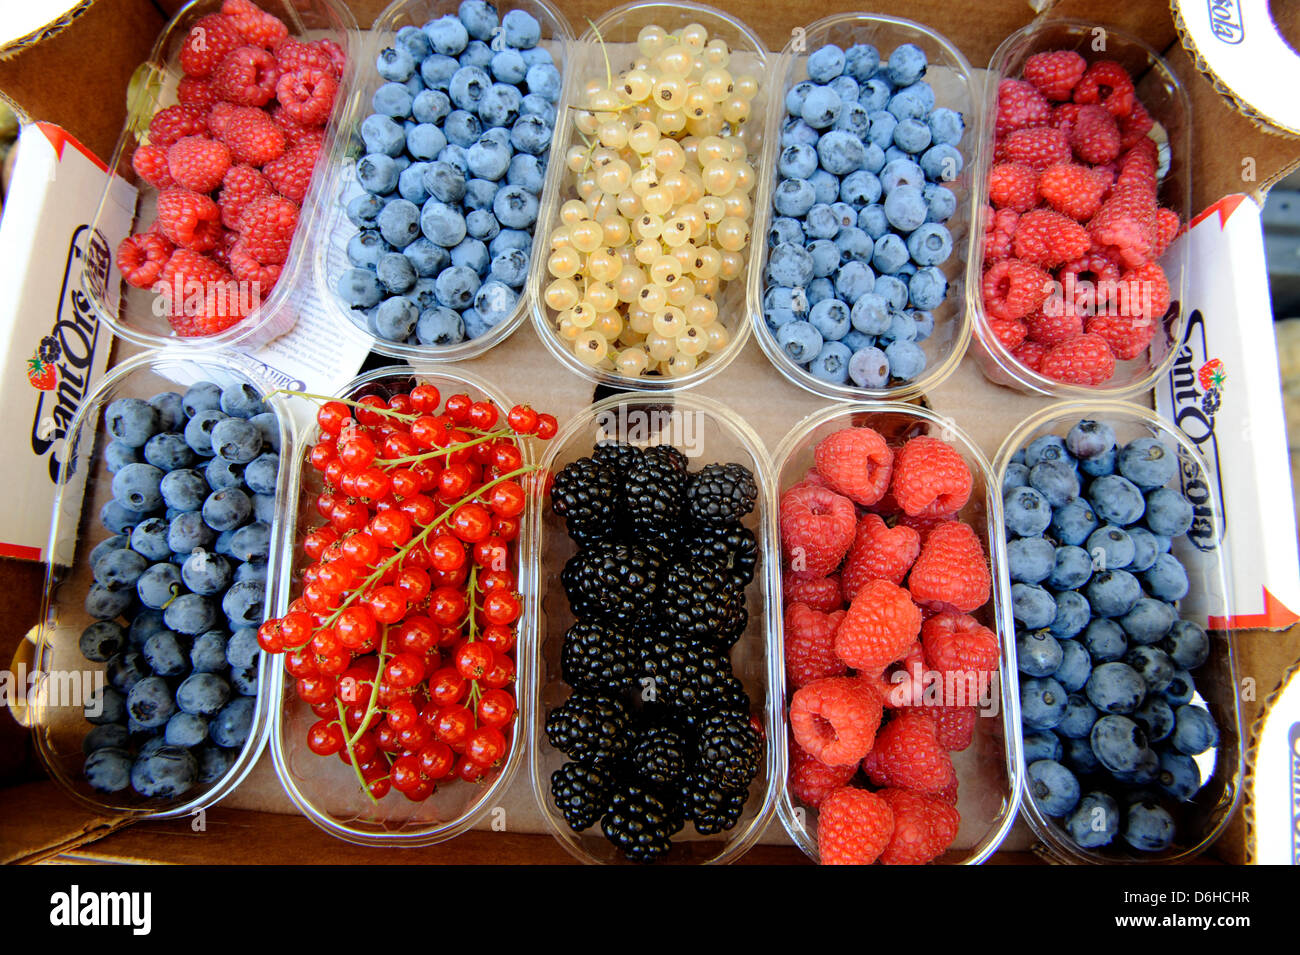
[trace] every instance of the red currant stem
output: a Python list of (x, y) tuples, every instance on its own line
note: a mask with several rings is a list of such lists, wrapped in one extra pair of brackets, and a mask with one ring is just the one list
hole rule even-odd
[(383, 466), (394, 466), (419, 462), (438, 457), (445, 456), (457, 451), (473, 447), (489, 439), (508, 436), (512, 433), (505, 429), (492, 432), (480, 432), (481, 436), (469, 441), (459, 443), (436, 449), (416, 455), (411, 455), (393, 459), (376, 458), (372, 464)]
[[(474, 598), (477, 576), (477, 565), (471, 563), (468, 580), (468, 630), (467, 643), (474, 643), (477, 637), (477, 630), (475, 614), (476, 602)], [(469, 693), (470, 709), (473, 716), (475, 731), (478, 727), (477, 705), (479, 697), (479, 688), (477, 680), (471, 680)]]
[[(378, 801), (370, 790), (360, 770), (356, 757), (353, 739), (348, 737), (346, 730), (346, 715), (342, 700), (336, 697), (336, 703), (338, 710), (340, 724), (344, 731), (344, 740), (349, 759), (349, 763), (352, 768), (362, 790), (372, 802), (378, 805)], [(376, 692), (372, 688), (372, 700)]]
[(285, 389), (277, 389), (271, 392), (272, 395), (279, 394), (306, 398), (319, 402), (337, 402), (353, 408), (367, 410), (386, 417), (390, 417), (404, 421), (414, 421), (419, 415), (415, 413), (401, 413), (388, 408), (383, 408), (353, 400), (310, 393), (293, 391)]
[(368, 728), (369, 724), (375, 713), (378, 694), (378, 684), (387, 661), (385, 660), (388, 629), (389, 625), (385, 624), (381, 638), (376, 675), (371, 687), (371, 691), (363, 718), (356, 732), (349, 741), (349, 747), (356, 742)]

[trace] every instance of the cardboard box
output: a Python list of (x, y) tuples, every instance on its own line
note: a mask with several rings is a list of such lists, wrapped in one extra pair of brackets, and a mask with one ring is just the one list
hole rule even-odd
[[(15, 819), (36, 805), (59, 805), (58, 825), (12, 824), (0, 828), (3, 857), (28, 860), (76, 851), (83, 858), (177, 861), (332, 861), (366, 863), (453, 861), (562, 861), (553, 839), (526, 834), (537, 819), (527, 778), (519, 776), (506, 795), (511, 822), (506, 833), (476, 832), (444, 845), (402, 853), (368, 851), (337, 842), (299, 817), (280, 815), (291, 811), (265, 756), (241, 788), (202, 819), (144, 823), (103, 836), (121, 823), (72, 808), (30, 764), (10, 777), (31, 782), (0, 790), (0, 819)], [(1207, 81), (1178, 43), (1177, 31), (1166, 5), (1125, 0), (1061, 0), (1052, 11), (1109, 24), (1140, 36), (1166, 56), (1187, 87), (1195, 111), (1193, 207), (1204, 210), (1226, 195), (1245, 193), (1258, 202), (1267, 186), (1300, 163), (1300, 141), (1262, 133)], [(744, 414), (771, 448), (795, 422), (825, 402), (783, 381), (752, 341), (725, 373), (701, 388)], [(502, 384), (512, 397), (529, 400), (563, 418), (592, 401), (592, 386), (556, 366), (529, 328), (522, 328), (508, 341), (469, 365), (475, 372)], [(1011, 0), (987, 0), (977, 6), (956, 6), (937, 0), (882, 0), (873, 5), (878, 12), (922, 21), (943, 30), (977, 66), (985, 63), (1005, 35), (1029, 22), (1045, 4)], [(1046, 405), (1046, 399), (1021, 395), (989, 384), (969, 359), (948, 380), (925, 397), (931, 407), (952, 417), (991, 456), (1012, 424)], [(69, 86), (51, 96), (28, 78), (16, 95), (14, 77), (51, 58), (39, 44), (0, 66), (0, 87), (18, 100), (29, 115), (60, 117), (68, 127), (106, 153), (116, 134), (105, 135), (100, 117), (80, 129), (68, 104)], [(110, 28), (97, 13), (109, 0), (99, 0), (55, 37), (60, 51), (96, 49), (97, 58), (87, 57), (81, 75), (95, 74), (99, 89), (113, 89), (110, 77), (125, 78), (141, 56), (138, 43), (117, 49), (102, 44)], [(1300, 655), (1300, 629), (1281, 634), (1245, 633), (1237, 635), (1239, 668), (1264, 698), (1277, 686), (1286, 667)], [(795, 29), (814, 17), (861, 6), (841, 0), (813, 11), (768, 0), (755, 0), (738, 11), (770, 48), (779, 50)], [(1212, 851), (1224, 861), (1241, 861), (1245, 855), (1245, 824), (1234, 824)], [(609, 0), (566, 0), (560, 5), (575, 27), (615, 5)], [(1033, 839), (1019, 826), (994, 861), (1032, 862)], [(748, 861), (794, 861), (800, 858), (792, 848), (766, 845), (751, 851)], [(146, 3), (135, 21), (145, 47), (161, 24)], [(366, 26), (384, 4), (363, 0), (352, 4), (359, 22)], [(1253, 692), (1246, 701), (1246, 725), (1252, 724), (1259, 707)], [(783, 843), (786, 837), (774, 822), (764, 841)], [(16, 583), (0, 565), (0, 594)], [(77, 74), (76, 57), (64, 56), (65, 68)], [(104, 73), (103, 56), (123, 58)], [(1271, 350), (1254, 360), (1272, 362)]]

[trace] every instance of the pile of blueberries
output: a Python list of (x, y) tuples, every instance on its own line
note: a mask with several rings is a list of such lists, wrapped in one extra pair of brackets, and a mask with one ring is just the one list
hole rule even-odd
[(1212, 646), (1203, 627), (1179, 617), (1177, 603), (1190, 589), (1186, 569), (1170, 551), (1173, 541), (1187, 533), (1194, 516), (1192, 504), (1173, 484), (1180, 468), (1176, 452), (1158, 438), (1142, 437), (1118, 447), (1113, 428), (1104, 422), (1081, 420), (1065, 436), (1043, 435), (1015, 454), (1007, 468), (1003, 491), (1029, 793), (1044, 816), (1060, 818), (1071, 840), (1087, 850), (1109, 845), (1120, 835), (1134, 849), (1154, 852), (1169, 848), (1177, 837), (1176, 806), (1191, 799), (1205, 784), (1196, 760), (1218, 745), (1218, 728), (1198, 694), (1191, 672), (1205, 664)]
[(103, 452), (114, 495), (100, 511), (100, 521), (112, 533), (89, 554), (94, 581), (85, 597), (85, 611), (96, 620), (79, 637), (85, 659), (105, 664), (106, 683), (85, 709), (93, 728), (84, 740), (86, 780), (97, 790), (113, 793), (130, 787), (146, 797), (173, 797), (223, 777), (249, 736), (256, 708), (259, 646), (256, 633), (264, 618), (264, 601), (279, 466), (279, 420), (253, 386), (201, 381), (184, 393), (164, 392), (146, 400), (125, 397), (108, 404), (103, 423), (110, 440)]
[(945, 184), (960, 175), (964, 160), (958, 148), (965, 126), (960, 112), (937, 107), (933, 89), (922, 79), (928, 66), (924, 51), (912, 44), (899, 45), (884, 62), (871, 44), (855, 44), (846, 51), (826, 44), (807, 58), (807, 78), (785, 94), (786, 118), (781, 133), (763, 306), (765, 320), (784, 354), (822, 381), (874, 389), (917, 378), (926, 367), (927, 357), (920, 345), (934, 331), (933, 311), (945, 301), (949, 289), (941, 267), (953, 251), (953, 238), (944, 224), (957, 210), (957, 198)]
[(347, 215), (359, 230), (346, 247), (352, 267), (339, 277), (338, 294), (377, 338), (414, 345), (447, 346), (481, 336), (513, 313), (528, 273), (532, 241), (562, 82), (549, 51), (538, 45), (542, 35), (538, 20), (523, 10), (512, 10), (499, 19), (495, 7), (483, 0), (463, 0), (458, 13), (398, 30), (393, 45), (380, 52), (375, 68), (385, 81), (372, 96), (373, 113), (360, 124), (359, 133), (365, 152), (356, 165), (357, 180), (365, 192), (347, 203)]

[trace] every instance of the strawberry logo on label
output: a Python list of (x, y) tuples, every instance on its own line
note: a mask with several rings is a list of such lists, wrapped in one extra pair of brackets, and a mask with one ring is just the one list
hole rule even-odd
[(1218, 359), (1210, 359), (1201, 366), (1197, 373), (1197, 379), (1203, 391), (1221, 390), (1226, 382), (1226, 370), (1222, 361)]
[(57, 374), (54, 364), (42, 361), (41, 357), (35, 356), (27, 360), (28, 367), (27, 372), (29, 381), (34, 388), (44, 391), (53, 391), (57, 386)]

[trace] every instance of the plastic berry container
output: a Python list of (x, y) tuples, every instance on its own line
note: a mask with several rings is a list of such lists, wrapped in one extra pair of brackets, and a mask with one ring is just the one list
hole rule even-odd
[[(38, 754), (49, 775), (73, 798), (96, 811), (139, 818), (184, 816), (213, 804), (231, 792), (251, 771), (266, 743), (271, 724), (273, 689), (270, 663), (259, 654), (257, 702), (249, 735), (225, 774), (212, 782), (198, 784), (177, 798), (142, 797), (129, 787), (114, 794), (92, 789), (83, 777), (83, 740), (92, 727), (83, 714), (82, 697), (68, 698), (79, 686), (84, 693), (97, 684), (106, 685), (105, 664), (89, 662), (79, 650), (80, 633), (94, 620), (84, 609), (84, 598), (93, 580), (89, 559), (92, 549), (112, 535), (97, 519), (101, 507), (112, 499), (111, 476), (103, 462), (103, 449), (112, 438), (102, 418), (108, 405), (122, 397), (147, 398), (162, 391), (183, 391), (198, 381), (209, 380), (223, 387), (245, 383), (257, 389), (278, 419), (281, 458), (294, 456), (297, 442), (288, 409), (258, 375), (258, 364), (234, 353), (173, 349), (143, 353), (116, 366), (86, 399), (67, 430), (62, 476), (52, 514), (41, 619), (32, 671), (51, 691), (27, 709), (26, 723), (31, 726)], [(278, 558), (287, 528), (278, 515), (272, 524), (264, 610), (274, 605), (279, 589)], [(289, 469), (282, 461), (277, 480), (277, 497), (282, 499), (289, 485)]]
[[(1190, 801), (1177, 804), (1152, 785), (1160, 803), (1173, 814), (1176, 827), (1175, 844), (1160, 853), (1134, 850), (1123, 839), (1122, 831), (1109, 846), (1093, 849), (1077, 847), (1060, 820), (1044, 815), (1028, 792), (1028, 778), (1020, 809), (1031, 830), (1055, 860), (1080, 864), (1165, 864), (1190, 861), (1206, 849), (1223, 831), (1241, 800), (1244, 769), (1241, 705), (1232, 636), (1228, 631), (1207, 628), (1212, 648), (1207, 662), (1191, 672), (1197, 689), (1191, 704), (1208, 708), (1219, 730), (1219, 745), (1194, 758), (1205, 782)], [(1186, 495), (1194, 507), (1194, 521), (1187, 535), (1175, 540), (1172, 551), (1187, 571), (1190, 592), (1177, 604), (1181, 617), (1199, 621), (1231, 618), (1227, 553), (1223, 546), (1222, 492), (1197, 447), (1183, 434), (1149, 409), (1122, 401), (1057, 403), (1017, 424), (1005, 440), (995, 458), (998, 483), (1002, 483), (1013, 455), (1036, 439), (1048, 435), (1064, 437), (1081, 418), (1102, 422), (1114, 428), (1119, 446), (1143, 436), (1158, 439), (1177, 451), (1180, 468), (1168, 486)], [(1118, 785), (1105, 786), (1108, 779), (1086, 776), (1079, 779), (1082, 793), (1101, 788), (1117, 795)], [(1017, 673), (1011, 680), (1015, 696), (1019, 697)]]
[[(551, 154), (557, 159), (549, 165), (538, 222), (528, 289), (533, 324), (541, 341), (561, 364), (592, 382), (620, 388), (651, 391), (688, 389), (720, 372), (741, 350), (750, 330), (744, 315), (747, 278), (757, 268), (756, 251), (759, 211), (766, 199), (761, 185), (766, 177), (762, 159), (767, 133), (764, 120), (769, 96), (768, 68), (769, 52), (755, 32), (737, 18), (718, 9), (693, 2), (650, 2), (624, 3), (593, 21), (575, 44)], [(688, 373), (674, 377), (655, 375), (629, 376), (604, 367), (593, 367), (582, 362), (556, 329), (556, 312), (545, 303), (543, 292), (551, 277), (547, 269), (550, 233), (561, 223), (561, 207), (566, 201), (578, 198), (572, 174), (562, 160), (571, 146), (582, 142), (574, 117), (581, 105), (583, 83), (627, 70), (638, 57), (637, 36), (642, 27), (656, 24), (671, 33), (693, 23), (706, 27), (710, 39), (725, 40), (732, 56), (728, 68), (733, 75), (744, 71), (757, 78), (760, 86), (749, 118), (739, 128), (757, 175), (757, 185), (751, 193), (754, 209), (750, 240), (744, 251), (744, 273), (725, 284), (712, 297), (718, 308), (718, 319), (731, 337), (727, 344)]]
[[(426, 846), (445, 841), (469, 829), (495, 806), (523, 761), (530, 716), (528, 687), (534, 620), (528, 605), (533, 588), (533, 534), (530, 519), (522, 521), (514, 570), (523, 601), (523, 611), (517, 623), (516, 662), (517, 714), (508, 754), (499, 769), (476, 785), (458, 780), (440, 783), (433, 795), (421, 802), (411, 801), (394, 789), (376, 803), (363, 793), (352, 768), (336, 756), (322, 757), (308, 749), (307, 732), (318, 717), (295, 693), (293, 678), (286, 674), (283, 654), (276, 654), (270, 668), (272, 709), (271, 750), (276, 774), (287, 795), (311, 822), (335, 837), (358, 845), (392, 847)], [(311, 562), (302, 551), (302, 540), (309, 529), (322, 523), (313, 502), (323, 486), (320, 474), (308, 463), (307, 454), (318, 430), (313, 422), (300, 438), (300, 450), (288, 464), (291, 470), (286, 500), (279, 600), (274, 615), (281, 617), (301, 590), (301, 571)], [(464, 392), (474, 400), (490, 400), (501, 410), (512, 404), (494, 387), (473, 374), (427, 363), (384, 367), (362, 374), (337, 393), (337, 397), (354, 400), (373, 393), (386, 397), (424, 383), (436, 386), (444, 396)], [(532, 451), (528, 442), (520, 443), (524, 466), (531, 465)]]
[[(759, 558), (754, 579), (745, 590), (748, 625), (731, 652), (733, 668), (750, 698), (754, 717), (761, 721), (765, 750), (760, 774), (752, 781), (743, 815), (733, 828), (711, 836), (698, 835), (690, 824), (672, 838), (672, 849), (658, 864), (733, 863), (758, 840), (774, 811), (778, 786), (784, 774), (784, 750), (778, 745), (780, 654), (774, 641), (780, 610), (775, 598), (775, 504), (768, 460), (759, 437), (737, 413), (715, 400), (692, 394), (661, 396), (644, 393), (615, 395), (594, 404), (568, 421), (549, 443), (541, 468), (549, 476), (578, 458), (590, 455), (598, 440), (616, 439), (640, 446), (671, 443), (686, 453), (693, 471), (706, 464), (736, 462), (752, 470), (759, 490), (757, 506), (742, 522), (758, 538)], [(617, 848), (605, 838), (598, 823), (580, 833), (573, 831), (552, 801), (550, 775), (569, 758), (551, 746), (544, 729), (546, 715), (570, 695), (570, 687), (563, 681), (560, 660), (565, 631), (575, 622), (560, 578), (565, 562), (579, 550), (546, 499), (537, 508), (537, 585), (534, 593), (537, 642), (531, 676), (531, 777), (535, 799), (554, 837), (575, 858), (588, 864), (627, 864)]]
[[(392, 43), (397, 31), (408, 26), (418, 27), (458, 10), (459, 0), (396, 0), (379, 13), (366, 32), (357, 59), (356, 81), (343, 115), (321, 188), (316, 233), (320, 239), (312, 254), (312, 278), (319, 298), (332, 312), (370, 336), (374, 352), (406, 361), (455, 361), (477, 357), (510, 336), (525, 319), (528, 309), (527, 284), (519, 289), (519, 297), (512, 312), (480, 336), (451, 345), (414, 345), (382, 338), (369, 329), (364, 315), (350, 308), (336, 290), (337, 277), (352, 267), (347, 254), (348, 242), (359, 230), (346, 216), (347, 202), (364, 193), (356, 178), (356, 162), (366, 153), (359, 132), (361, 123), (371, 111), (371, 100), (376, 90), (385, 82), (375, 68), (376, 56)], [(535, 17), (541, 26), (540, 48), (548, 49), (563, 79), (568, 75), (574, 35), (565, 15), (549, 0), (507, 0), (493, 5), (502, 17), (512, 10), (521, 10)], [(556, 143), (561, 125), (557, 120), (548, 157), (557, 155)], [(534, 253), (538, 226), (534, 224)]]
[[(1015, 821), (1022, 791), (1022, 758), (1019, 701), (1014, 679), (1016, 667), (1009, 590), (1005, 568), (1005, 546), (1001, 536), (1001, 498), (992, 468), (973, 440), (948, 419), (920, 406), (898, 403), (837, 404), (810, 415), (792, 429), (773, 454), (777, 494), (802, 480), (814, 463), (814, 448), (826, 436), (845, 428), (866, 426), (877, 430), (894, 449), (913, 436), (925, 434), (941, 439), (957, 450), (974, 475), (972, 494), (957, 518), (974, 528), (990, 561), (992, 587), (990, 600), (972, 615), (998, 635), (1001, 647), (1000, 667), (993, 694), (981, 708), (971, 744), (966, 749), (951, 754), (958, 782), (959, 832), (949, 849), (935, 860), (936, 864), (980, 864), (999, 848)], [(782, 824), (793, 841), (815, 862), (819, 859), (817, 839), (818, 810), (799, 804), (783, 777), (777, 806)], [(777, 663), (782, 711), (775, 725), (783, 753), (791, 740), (784, 707), (789, 703), (783, 660)], [(781, 576), (777, 567), (774, 584), (778, 605), (783, 604)], [(774, 629), (783, 634), (780, 617)]]
[[(811, 392), (835, 400), (907, 400), (928, 391), (949, 376), (962, 359), (971, 338), (966, 286), (968, 236), (971, 231), (971, 202), (976, 151), (980, 141), (981, 103), (971, 65), (959, 49), (939, 32), (912, 20), (865, 13), (847, 13), (828, 16), (812, 23), (787, 43), (773, 69), (773, 92), (766, 121), (769, 134), (764, 157), (764, 200), (757, 212), (754, 228), (758, 261), (749, 276), (749, 310), (756, 340), (773, 365), (787, 380)], [(956, 196), (956, 211), (944, 225), (952, 235), (953, 250), (941, 268), (950, 285), (943, 303), (933, 311), (934, 331), (921, 345), (928, 361), (917, 378), (879, 389), (823, 381), (793, 361), (783, 350), (762, 314), (769, 250), (767, 232), (773, 217), (772, 194), (778, 180), (777, 163), (781, 148), (780, 133), (785, 115), (785, 93), (807, 78), (807, 56), (828, 43), (846, 50), (857, 42), (875, 45), (884, 60), (898, 46), (910, 42), (925, 52), (929, 64), (923, 79), (933, 87), (937, 106), (961, 112), (967, 126), (958, 147), (965, 163), (957, 177), (944, 183)]]
[[(151, 290), (134, 288), (123, 281), (116, 263), (116, 246), (129, 235), (146, 230), (153, 221), (160, 190), (139, 178), (131, 164), (135, 148), (144, 142), (151, 118), (160, 110), (177, 103), (177, 85), (183, 74), (178, 57), (192, 27), (203, 17), (221, 12), (221, 0), (195, 0), (183, 7), (161, 32), (148, 59), (138, 67), (132, 79), (132, 95), (125, 124), (108, 166), (109, 177), (92, 222), (92, 230), (104, 236), (113, 252), (113, 264), (106, 284), (87, 265), (82, 284), (96, 311), (110, 324), (117, 335), (147, 347), (159, 348), (169, 345), (202, 348), (234, 347), (254, 349), (289, 331), (296, 323), (300, 282), (310, 273), (311, 237), (318, 229), (314, 215), (330, 154), (334, 151), (346, 102), (354, 96), (360, 34), (349, 6), (340, 0), (257, 0), (259, 7), (283, 20), (293, 38), (309, 41), (328, 38), (343, 48), (347, 61), (310, 184), (300, 207), (299, 224), (278, 282), (244, 318), (217, 334), (187, 337), (177, 335), (170, 326), (162, 299)], [(125, 191), (115, 176), (134, 186), (134, 197), (123, 201)], [(252, 296), (243, 283), (238, 283), (241, 296)], [(120, 223), (125, 219), (128, 228), (123, 233)]]
[(1023, 392), (1078, 399), (1122, 399), (1151, 389), (1173, 362), (1186, 322), (1181, 309), (1188, 272), (1188, 244), (1176, 242), (1159, 261), (1168, 279), (1171, 307), (1158, 322), (1150, 346), (1134, 360), (1116, 362), (1112, 379), (1095, 387), (1065, 383), (1044, 376), (1021, 364), (990, 331), (980, 279), (985, 251), (984, 217), (994, 156), (994, 132), (998, 84), (1002, 79), (1021, 78), (1026, 60), (1036, 53), (1065, 49), (1075, 51), (1090, 64), (1104, 60), (1118, 60), (1135, 80), (1136, 91), (1155, 124), (1149, 136), (1157, 142), (1159, 154), (1158, 204), (1177, 213), (1184, 229), (1192, 216), (1192, 114), (1189, 98), (1179, 78), (1160, 55), (1140, 39), (1117, 29), (1080, 20), (1049, 17), (1035, 21), (1006, 38), (992, 56), (983, 106), (984, 121), (976, 171), (974, 211), (976, 220), (970, 234), (969, 300), (973, 315), (972, 352), (987, 379)]

